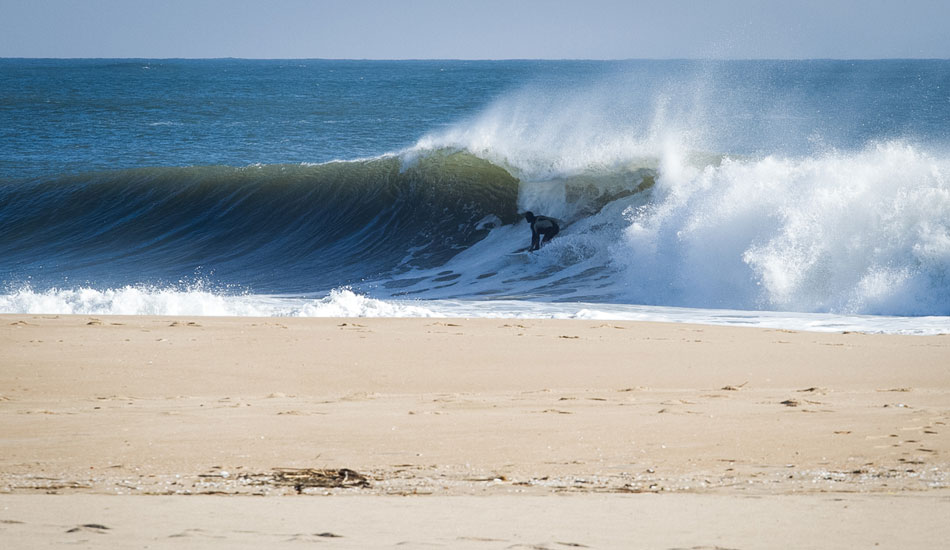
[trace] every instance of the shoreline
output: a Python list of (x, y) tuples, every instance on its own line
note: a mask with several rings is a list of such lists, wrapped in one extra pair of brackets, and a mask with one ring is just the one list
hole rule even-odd
[[(27, 287), (0, 297), (0, 303), (7, 301), (7, 308), (18, 312), (0, 315), (54, 315), (126, 317), (153, 316), (161, 317), (240, 318), (352, 318), (443, 319), (575, 320), (688, 324), (692, 325), (757, 328), (809, 332), (914, 335), (922, 336), (950, 334), (950, 316), (921, 316), (830, 313), (655, 306), (602, 302), (541, 302), (510, 300), (469, 300), (372, 298), (346, 288), (335, 288), (321, 298), (284, 295), (224, 295), (205, 292), (199, 288), (190, 290), (150, 289), (126, 286), (102, 291), (90, 289), (72, 290), (52, 290), (38, 293)], [(38, 303), (57, 313), (24, 313)], [(95, 312), (90, 312), (87, 302), (94, 304)], [(142, 313), (155, 311), (176, 313)], [(190, 304), (181, 311), (184, 303)]]
[[(876, 510), (880, 500), (918, 510), (924, 521), (945, 516), (950, 487), (950, 337), (831, 333), (624, 321), (501, 319), (295, 318), (222, 318), (175, 316), (0, 315), (0, 506), (27, 511), (0, 526), (0, 541), (44, 516), (45, 502), (58, 509), (65, 501), (148, 509), (168, 501), (200, 515), (228, 500), (206, 495), (260, 495), (265, 501), (322, 507), (323, 495), (346, 496), (383, 515), (395, 496), (419, 495), (430, 514), (447, 498), (520, 508), (537, 497), (551, 507), (589, 504), (606, 510), (620, 502), (638, 509), (647, 498), (685, 498), (684, 502), (715, 502), (729, 513), (743, 509), (751, 499), (765, 499), (764, 520), (787, 502), (826, 502), (829, 498)], [(870, 515), (884, 520), (889, 505)], [(265, 505), (278, 514), (285, 504)], [(792, 513), (806, 518), (803, 504)]]

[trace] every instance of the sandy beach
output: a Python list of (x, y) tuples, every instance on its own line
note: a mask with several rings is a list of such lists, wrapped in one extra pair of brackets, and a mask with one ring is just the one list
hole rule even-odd
[(86, 547), (258, 547), (307, 541), (348, 548), (443, 546), (453, 548), (850, 548), (859, 547), (932, 548), (950, 538), (950, 336), (834, 334), (676, 324), (504, 319), (324, 319), (1, 315), (0, 337), (0, 547), (33, 549), (70, 542)]

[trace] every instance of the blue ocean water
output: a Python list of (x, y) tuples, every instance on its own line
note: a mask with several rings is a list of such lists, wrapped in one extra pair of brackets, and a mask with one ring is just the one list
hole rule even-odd
[[(817, 327), (913, 332), (950, 332), (950, 60), (831, 61), (611, 61), (35, 60), (1, 59), (0, 69), (0, 312), (286, 315), (515, 315), (674, 319), (747, 324)], [(535, 254), (518, 254), (531, 234), (519, 214), (527, 209), (563, 220), (561, 235)]]

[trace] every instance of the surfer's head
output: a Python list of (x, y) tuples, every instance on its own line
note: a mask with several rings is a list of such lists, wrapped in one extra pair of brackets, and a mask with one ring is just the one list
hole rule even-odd
[(524, 212), (524, 216), (525, 220), (529, 223), (533, 223), (535, 219), (535, 215), (530, 211)]

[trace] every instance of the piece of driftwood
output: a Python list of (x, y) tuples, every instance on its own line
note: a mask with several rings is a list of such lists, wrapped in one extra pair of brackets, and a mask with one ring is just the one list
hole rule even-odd
[(344, 468), (340, 469), (280, 468), (273, 471), (271, 482), (275, 485), (292, 486), (299, 493), (308, 488), (365, 488), (370, 486), (369, 480), (364, 476), (356, 471)]

